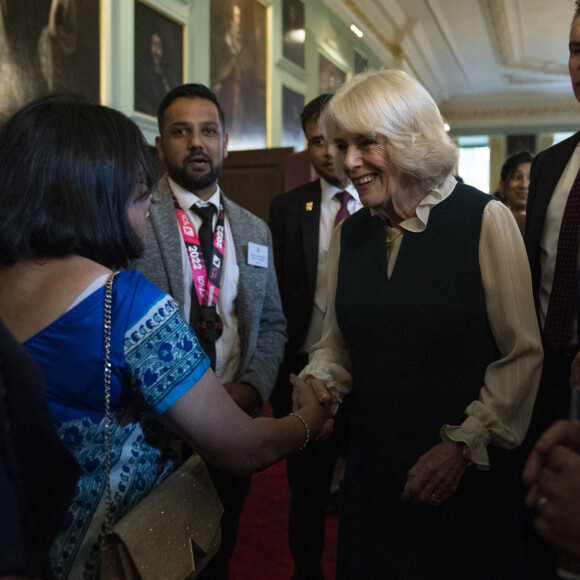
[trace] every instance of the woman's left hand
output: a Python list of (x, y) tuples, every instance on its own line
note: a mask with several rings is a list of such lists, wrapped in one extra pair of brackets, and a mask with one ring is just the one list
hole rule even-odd
[(416, 503), (422, 503), (437, 506), (451, 497), (457, 488), (460, 480), (467, 469), (468, 465), (460, 446), (451, 441), (445, 441), (436, 445), (420, 457), (416, 464), (409, 470), (406, 484), (402, 496), (404, 500)]

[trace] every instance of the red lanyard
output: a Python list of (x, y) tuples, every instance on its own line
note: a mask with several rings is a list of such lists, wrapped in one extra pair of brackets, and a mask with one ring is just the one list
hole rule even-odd
[(193, 282), (200, 306), (216, 307), (218, 301), (225, 251), (225, 222), (223, 206), (220, 199), (220, 206), (216, 226), (214, 231), (209, 276), (207, 272), (197, 233), (185, 211), (181, 207), (174, 194), (171, 192), (177, 217), (178, 224), (185, 244), (190, 264)]

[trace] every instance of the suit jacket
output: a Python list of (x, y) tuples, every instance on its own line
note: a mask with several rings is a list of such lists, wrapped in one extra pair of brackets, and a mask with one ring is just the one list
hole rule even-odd
[(271, 205), (269, 222), (273, 240), (275, 265), (285, 314), (288, 321), (288, 342), (286, 346), (285, 361), (296, 354), (304, 342), (310, 323), (315, 294), (318, 262), (319, 231), (321, 204), (321, 190), (320, 179), (274, 197)]
[(577, 133), (565, 140), (539, 153), (534, 159), (531, 167), (530, 182), (526, 214), (526, 225), (525, 242), (531, 269), (533, 291), (537, 309), (539, 304), (539, 292), (541, 272), (540, 263), (540, 245), (547, 208), (555, 188), (576, 146), (580, 140), (580, 132)]
[[(242, 362), (234, 382), (247, 382), (256, 388), (265, 402), (268, 398), (276, 378), (286, 342), (286, 322), (282, 310), (274, 266), (271, 234), (265, 222), (222, 195), (225, 212), (233, 235), (239, 272), (239, 281), (236, 303)], [(166, 173), (158, 183), (153, 193), (146, 233), (146, 249), (144, 255), (132, 265), (164, 291), (171, 295), (182, 307), (184, 299), (184, 284), (182, 266), (181, 237)], [(268, 268), (248, 265), (248, 242), (268, 246)]]

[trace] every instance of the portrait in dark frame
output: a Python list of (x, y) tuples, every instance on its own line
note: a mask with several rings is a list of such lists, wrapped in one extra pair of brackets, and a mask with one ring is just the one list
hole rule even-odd
[(283, 56), (298, 66), (304, 68), (304, 48), (305, 38), (304, 5), (302, 0), (283, 0), (282, 8), (283, 8), (282, 20), (283, 40)]
[(163, 98), (172, 88), (183, 83), (184, 42), (182, 25), (139, 1), (135, 0), (135, 53), (134, 106), (135, 110), (149, 115), (156, 116), (158, 106)]
[(333, 93), (346, 81), (346, 73), (322, 54), (319, 53), (319, 85), (318, 90), (319, 94)]
[(0, 123), (4, 122), (18, 109), (28, 102), (49, 93), (74, 92), (81, 94), (92, 102), (98, 103), (100, 99), (100, 0), (2, 0), (0, 6)]
[(282, 102), (282, 147), (294, 147), (297, 152), (301, 151), (305, 149), (305, 139), (301, 124), (301, 113), (304, 107), (305, 96), (283, 85)]
[(267, 99), (266, 95), (267, 61), (267, 8), (257, 0), (225, 0), (211, 2), (211, 53), (210, 57), (211, 79), (210, 86), (217, 96), (224, 111), (230, 149), (257, 149), (267, 147)]

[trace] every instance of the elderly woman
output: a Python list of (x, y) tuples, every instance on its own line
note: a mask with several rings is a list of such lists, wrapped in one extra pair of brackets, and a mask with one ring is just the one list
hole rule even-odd
[(323, 384), (338, 398), (351, 391), (350, 442), (344, 486), (344, 510), (340, 525), (338, 579), (524, 578), (520, 555), (518, 473), (509, 450), (519, 446), (527, 429), (539, 380), (542, 352), (532, 297), (530, 276), (521, 235), (509, 209), (488, 195), (457, 182), (452, 176), (458, 156), (435, 102), (420, 84), (401, 71), (388, 70), (357, 75), (337, 92), (323, 115), (328, 137), (337, 147), (338, 162), (357, 189), (364, 208), (346, 220), (335, 232), (329, 252), (329, 299), (321, 341), (311, 351), (309, 364), (300, 375), (321, 392)]

